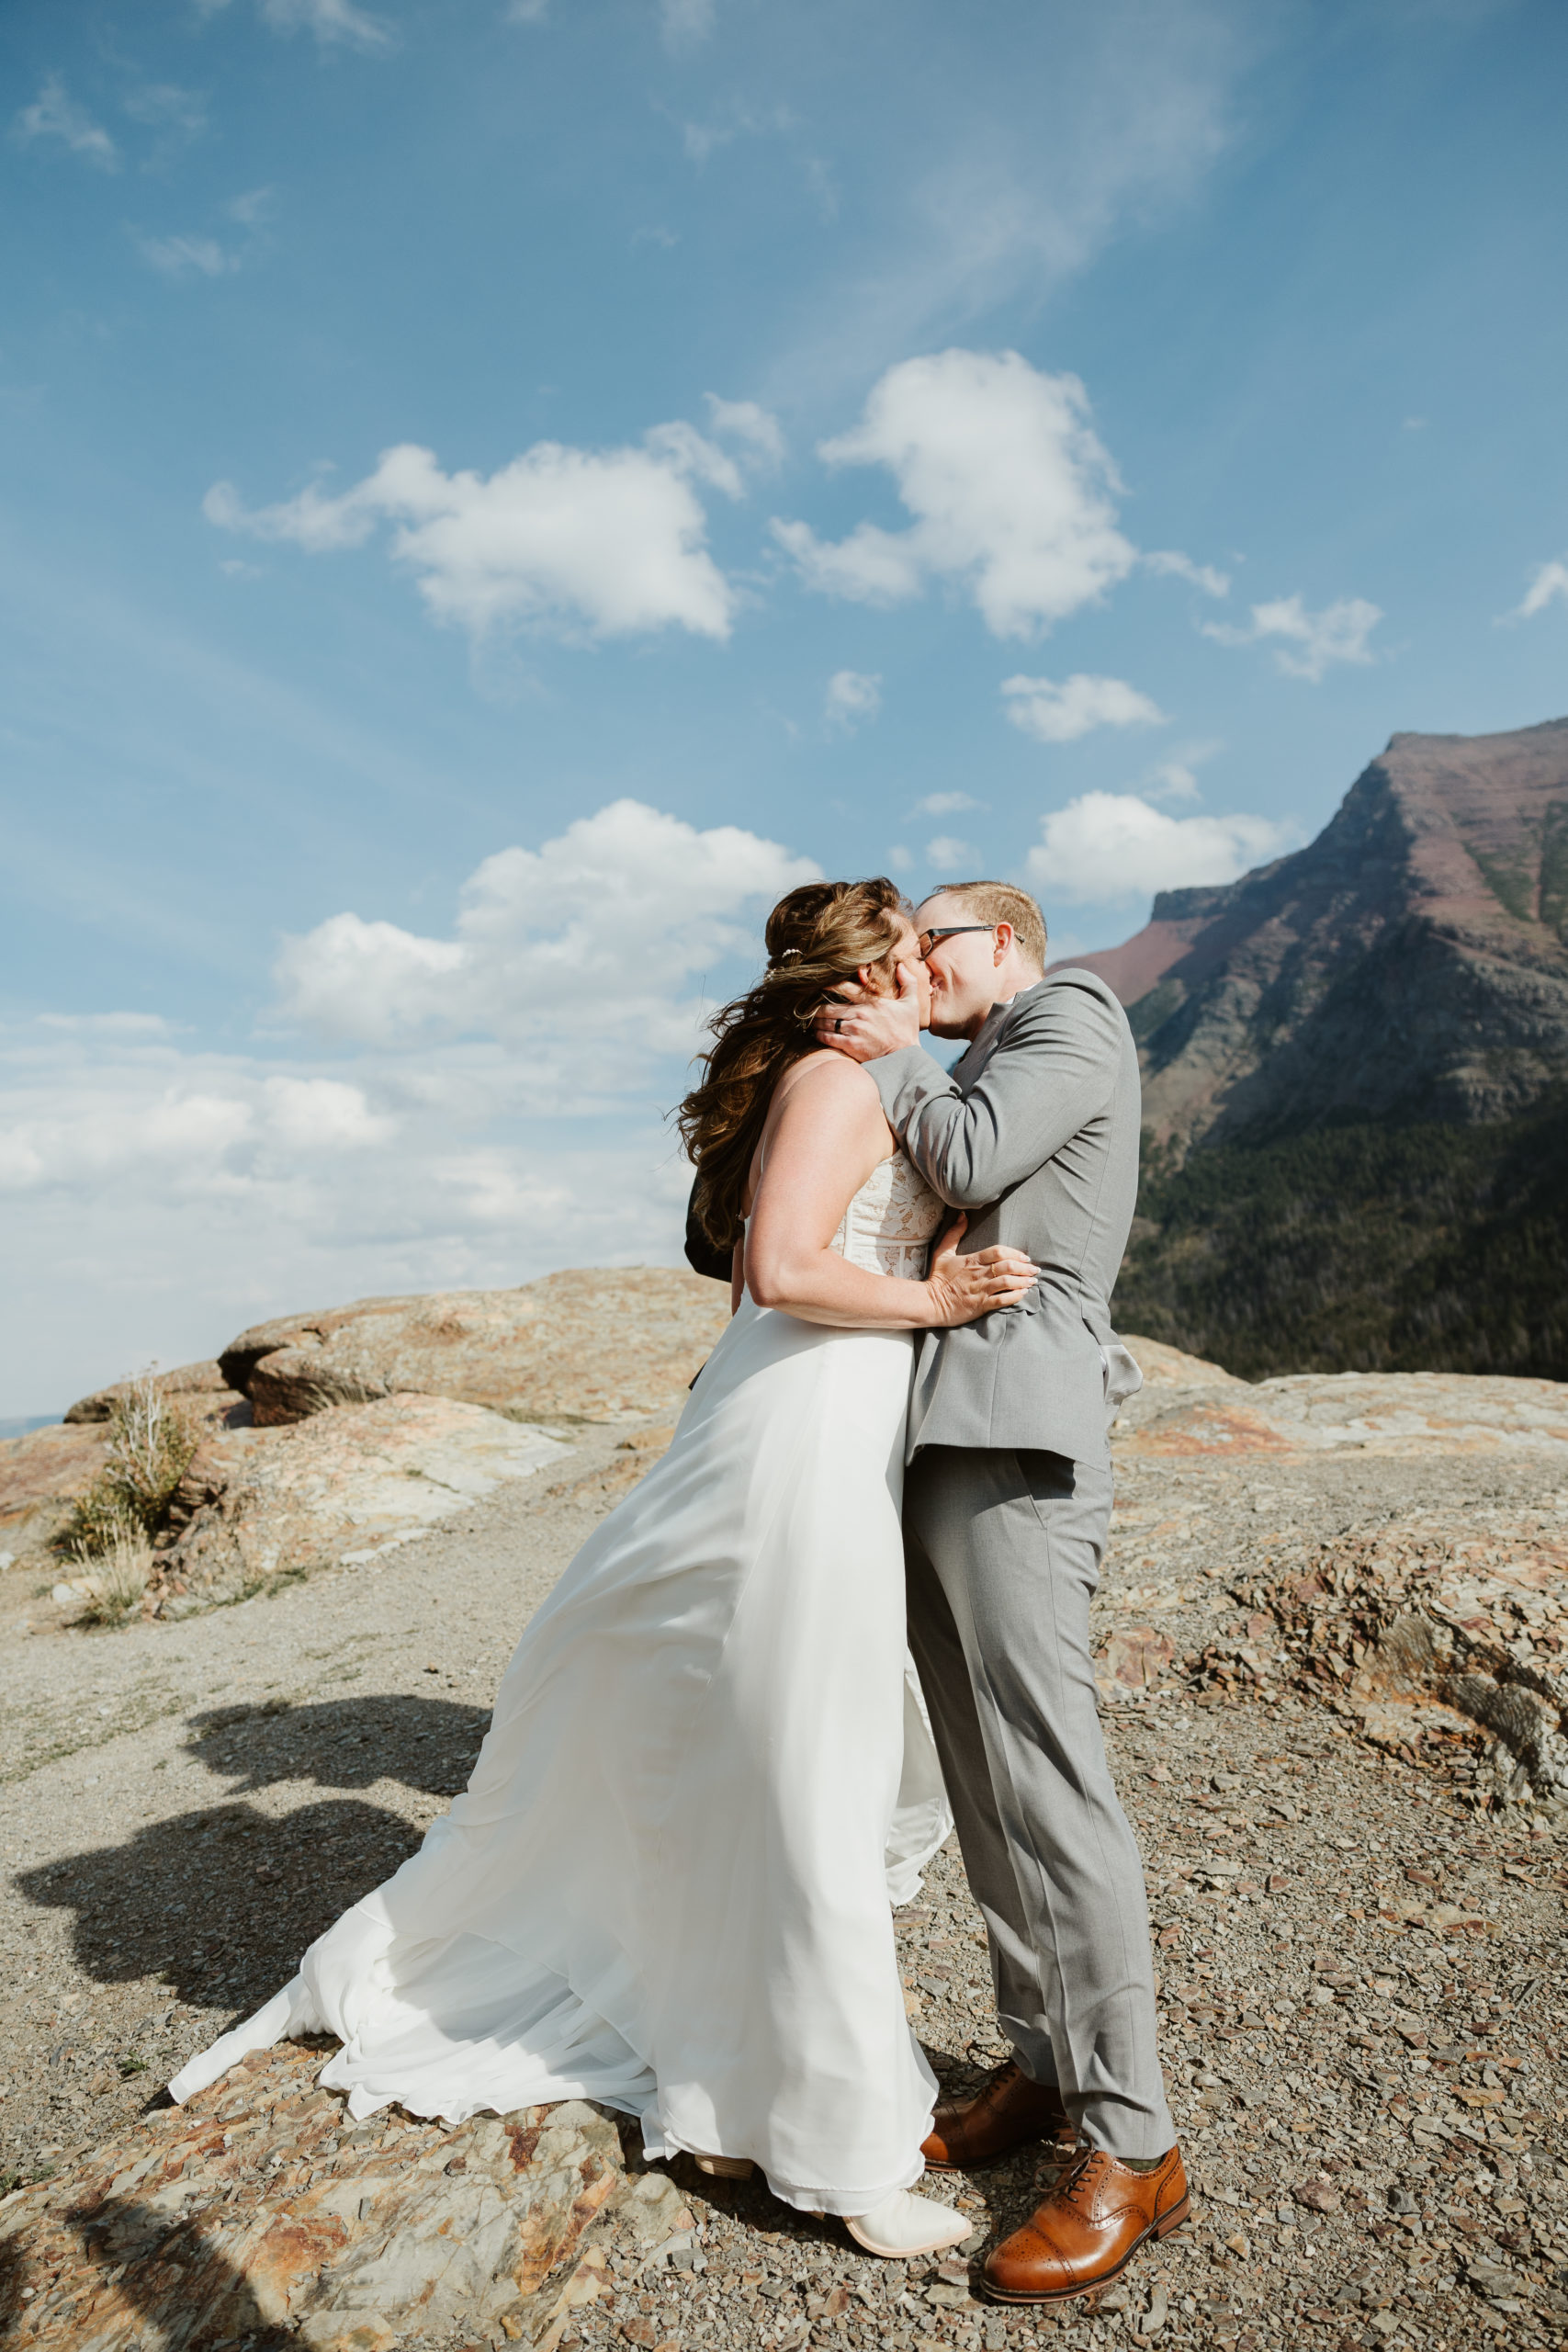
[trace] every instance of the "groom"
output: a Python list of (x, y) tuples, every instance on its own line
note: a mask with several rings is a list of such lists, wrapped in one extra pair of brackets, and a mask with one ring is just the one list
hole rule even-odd
[(951, 1075), (920, 1048), (918, 992), (902, 973), (898, 999), (866, 999), (820, 1026), (820, 1038), (866, 1065), (901, 1147), (944, 1201), (969, 1213), (964, 1251), (1003, 1242), (1025, 1249), (1041, 1268), (1037, 1290), (1019, 1307), (922, 1337), (915, 1372), (904, 1509), (910, 1641), (931, 1716), (969, 1881), (987, 1923), (999, 2021), (1015, 2054), (973, 2099), (939, 2106), (924, 2154), (933, 2167), (967, 2170), (1029, 2141), (1077, 2131), (1078, 2158), (1025, 2226), (996, 2248), (985, 2265), (988, 2290), (1005, 2301), (1050, 2304), (1105, 2284), (1144, 2243), (1187, 2218), (1188, 2190), (1156, 2052), (1153, 1974), (1141, 1857), (1110, 1778), (1097, 1712), (1089, 1621), (1112, 1505), (1108, 1427), (1112, 1407), (1142, 1380), (1112, 1329), (1108, 1306), (1136, 1200), (1140, 1114), (1139, 1069), (1125, 1014), (1107, 985), (1086, 968), (1044, 975), (1045, 928), (1034, 899), (1004, 883), (944, 887), (916, 910), (935, 1035), (970, 1041)]

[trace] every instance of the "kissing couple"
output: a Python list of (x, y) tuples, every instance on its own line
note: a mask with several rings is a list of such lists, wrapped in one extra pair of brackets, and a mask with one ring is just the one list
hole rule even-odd
[[(321, 2073), (359, 2119), (389, 2103), (446, 2120), (583, 2097), (637, 2116), (649, 2157), (686, 2152), (709, 2174), (742, 2177), (758, 2165), (784, 2204), (840, 2217), (863, 2248), (892, 2258), (939, 2253), (970, 2235), (971, 2219), (911, 2188), (926, 2171), (970, 2170), (1034, 2140), (1070, 2144), (1071, 2159), (1031, 2222), (989, 2254), (984, 2289), (1001, 2301), (1051, 2304), (1104, 2284), (1188, 2213), (1187, 2188), (1156, 2054), (1153, 1973), (1140, 1856), (1108, 1772), (1096, 1704), (1088, 1619), (1111, 1509), (1108, 1419), (1141, 1380), (1107, 1313), (1135, 1200), (1141, 1097), (1132, 1035), (1112, 992), (1087, 969), (1044, 975), (1044, 922), (1026, 893), (996, 882), (947, 886), (915, 910), (883, 878), (797, 888), (769, 916), (766, 970), (715, 1019), (700, 1082), (680, 1106), (701, 1231), (729, 1262), (733, 1317), (695, 1382), (667, 1454), (595, 1531), (520, 1637), (468, 1787), (401, 1868), (311, 1945), (289, 1984), (174, 2078), (177, 2101), (283, 2035), (330, 2031), (343, 2045)], [(998, 2020), (1013, 2053), (976, 2097), (948, 2104), (907, 2020), (891, 1917), (953, 1820), (987, 1933)], [(919, 1045), (923, 1026), (969, 1046), (951, 1075)], [(931, 1729), (906, 1671), (911, 1651)]]

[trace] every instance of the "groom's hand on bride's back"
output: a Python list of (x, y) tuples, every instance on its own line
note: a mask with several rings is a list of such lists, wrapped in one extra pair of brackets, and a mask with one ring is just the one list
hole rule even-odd
[(920, 1001), (914, 965), (900, 963), (897, 967), (897, 996), (873, 996), (852, 982), (843, 989), (840, 1008), (819, 1016), (816, 1029), (818, 1041), (862, 1063), (919, 1043), (920, 1035)]

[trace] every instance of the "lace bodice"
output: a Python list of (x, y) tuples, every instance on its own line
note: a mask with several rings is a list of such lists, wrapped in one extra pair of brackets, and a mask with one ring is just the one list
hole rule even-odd
[(881, 1162), (852, 1199), (829, 1247), (863, 1270), (910, 1279), (924, 1278), (929, 1243), (943, 1219), (943, 1204), (901, 1150)]

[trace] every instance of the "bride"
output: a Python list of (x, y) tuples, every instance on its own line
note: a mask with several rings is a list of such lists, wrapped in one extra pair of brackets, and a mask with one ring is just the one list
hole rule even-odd
[(796, 2208), (838, 2213), (869, 2251), (903, 2256), (954, 2245), (970, 2226), (946, 2206), (912, 2195), (937, 2085), (906, 2018), (888, 1898), (906, 1899), (948, 1824), (923, 1715), (906, 1688), (900, 1500), (913, 1331), (970, 1321), (1024, 1295), (1035, 1271), (1016, 1250), (955, 1254), (961, 1219), (925, 1261), (944, 1209), (893, 1144), (873, 1082), (856, 1064), (815, 1046), (812, 1023), (839, 989), (894, 992), (900, 962), (925, 982), (906, 904), (890, 881), (807, 884), (780, 901), (767, 923), (768, 967), (749, 993), (716, 1014), (702, 1079), (679, 1114), (697, 1170), (697, 1212), (716, 1245), (734, 1244), (733, 1317), (696, 1381), (668, 1453), (592, 1534), (520, 1638), (468, 1789), (405, 1864), (317, 1940), (274, 2000), (182, 2069), (168, 2088), (184, 2101), (253, 2049), (290, 2034), (328, 2030), (344, 2045), (321, 2072), (360, 2118), (390, 2102), (449, 2120), (582, 2096), (639, 2116), (649, 2156), (689, 2151), (707, 2171), (742, 2177), (760, 2163), (774, 2195)]

